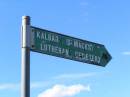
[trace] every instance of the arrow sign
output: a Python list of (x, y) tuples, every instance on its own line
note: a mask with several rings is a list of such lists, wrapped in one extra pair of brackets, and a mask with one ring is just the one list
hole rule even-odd
[(109, 61), (110, 61), (112, 57), (111, 56), (106, 49), (104, 45), (88, 41), (80, 39), (65, 35), (43, 29), (42, 29), (35, 27), (31, 27), (31, 51), (33, 51), (41, 53), (64, 58), (81, 62), (92, 64), (105, 67)]

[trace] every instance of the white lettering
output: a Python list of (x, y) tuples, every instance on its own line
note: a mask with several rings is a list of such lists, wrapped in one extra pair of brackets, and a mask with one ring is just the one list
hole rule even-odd
[(36, 35), (38, 39), (39, 38), (40, 40), (40, 32), (38, 30)]
[(81, 61), (86, 62), (86, 61), (94, 63), (98, 63), (99, 65), (101, 58), (98, 56), (94, 55), (80, 52), (76, 51), (75, 54), (75, 58)]
[(37, 31), (36, 36), (38, 39), (49, 41), (59, 43), (59, 39), (58, 35), (52, 34), (54, 33), (49, 33)]
[(70, 39), (66, 39), (66, 45), (68, 46), (72, 46), (73, 45), (73, 41)]
[(81, 40), (71, 39), (66, 39), (66, 44), (67, 46), (71, 46), (77, 48), (84, 50), (91, 51), (93, 51), (94, 47), (91, 43), (87, 42), (79, 41)]
[(93, 51), (93, 45), (91, 44), (85, 44), (84, 47), (85, 45), (84, 49), (89, 51)]
[(40, 47), (41, 45), (41, 51), (45, 51), (51, 53), (59, 54), (60, 55), (64, 55), (66, 57), (70, 57), (69, 54), (69, 49), (62, 48), (57, 46), (49, 45), (51, 44), (41, 43)]

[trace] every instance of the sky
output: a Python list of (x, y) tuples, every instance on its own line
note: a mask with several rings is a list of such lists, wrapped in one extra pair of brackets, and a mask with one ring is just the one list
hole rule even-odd
[(129, 85), (130, 79), (129, 75), (130, 73), (130, 44), (129, 40), (130, 34), (130, 0), (18, 0), (0, 0), (0, 45), (0, 97), (20, 97), (21, 70), (21, 30), (22, 16), (27, 15), (31, 17), (31, 25), (60, 33), (93, 42), (99, 43), (104, 45), (112, 56), (112, 60), (104, 67), (94, 65), (70, 60), (33, 52), (30, 53), (30, 67), (31, 65), (30, 77), (31, 81), (30, 82), (31, 86), (30, 89), (30, 97), (129, 97), (130, 93), (130, 83)]

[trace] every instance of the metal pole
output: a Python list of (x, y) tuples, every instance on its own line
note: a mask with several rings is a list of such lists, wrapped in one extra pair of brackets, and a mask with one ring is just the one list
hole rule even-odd
[(22, 37), (21, 35), (22, 41), (22, 54), (21, 59), (22, 57), (21, 62), (21, 97), (30, 97), (30, 30), (31, 32), (30, 25), (30, 17), (28, 16), (23, 16), (22, 19)]

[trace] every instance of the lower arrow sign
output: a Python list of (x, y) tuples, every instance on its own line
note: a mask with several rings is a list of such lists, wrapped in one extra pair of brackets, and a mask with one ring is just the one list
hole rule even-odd
[(105, 67), (109, 61), (110, 61), (112, 57), (111, 56), (106, 49), (105, 46), (100, 44), (84, 40), (80, 39), (65, 35), (43, 29), (42, 29), (35, 27), (31, 27), (32, 31), (31, 32), (31, 50), (37, 52), (54, 56), (59, 57), (60, 57), (64, 58), (81, 62), (92, 64)]

